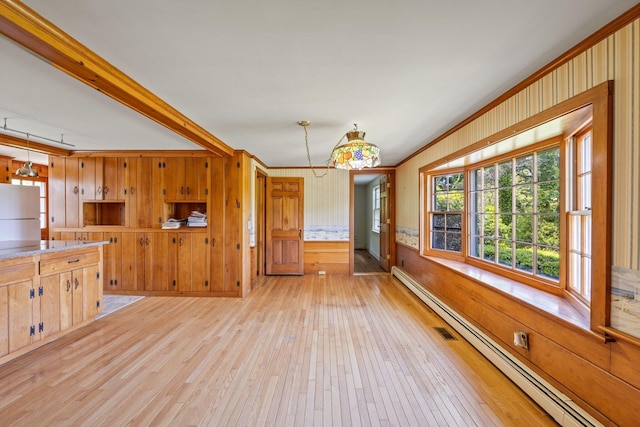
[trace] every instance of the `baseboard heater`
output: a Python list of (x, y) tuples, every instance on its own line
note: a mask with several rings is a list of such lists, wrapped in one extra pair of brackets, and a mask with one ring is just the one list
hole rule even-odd
[(391, 271), (393, 275), (469, 342), (538, 404), (562, 426), (603, 426), (601, 424), (569, 398), (539, 376), (498, 344), (444, 303), (426, 290), (408, 274), (398, 267), (394, 266)]

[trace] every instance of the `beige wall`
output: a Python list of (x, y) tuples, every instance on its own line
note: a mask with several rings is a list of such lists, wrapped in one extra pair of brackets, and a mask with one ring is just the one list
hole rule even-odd
[(461, 129), (400, 166), (397, 172), (397, 227), (417, 232), (419, 225), (419, 193), (418, 168), (464, 148), (480, 140), (532, 116), (573, 96), (608, 80), (615, 80), (614, 105), (615, 116), (614, 131), (614, 189), (613, 264), (619, 267), (636, 270), (640, 269), (639, 230), (640, 224), (640, 21), (636, 21), (605, 40), (592, 47)]

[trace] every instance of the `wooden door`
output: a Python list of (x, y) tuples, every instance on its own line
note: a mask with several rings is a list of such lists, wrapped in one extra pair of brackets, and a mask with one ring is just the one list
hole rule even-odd
[(72, 271), (72, 296), (73, 300), (72, 307), (73, 307), (72, 320), (74, 325), (82, 322), (83, 318), (83, 280), (82, 269)]
[(185, 183), (184, 198), (187, 200), (207, 201), (209, 190), (208, 190), (210, 179), (209, 158), (204, 157), (185, 158)]
[(185, 159), (180, 157), (168, 157), (163, 162), (164, 181), (165, 189), (165, 201), (170, 200), (184, 200), (186, 195), (185, 174)]
[(177, 282), (177, 289), (173, 289), (183, 292), (188, 292), (192, 291), (192, 278), (193, 274), (192, 263), (192, 235), (189, 233), (180, 233), (175, 236), (177, 239), (177, 255), (176, 274), (175, 278)]
[(127, 192), (126, 189), (125, 177), (126, 159), (111, 157), (105, 157), (103, 160), (103, 181), (104, 181), (102, 193), (105, 200), (124, 200)]
[(391, 242), (390, 240), (391, 236), (390, 223), (391, 223), (390, 216), (390, 187), (391, 187), (389, 174), (381, 177), (379, 185), (380, 187), (380, 232), (379, 236), (380, 240), (380, 265), (384, 271), (389, 271)]
[[(121, 242), (122, 264), (121, 270), (122, 290), (138, 290), (138, 274), (141, 272), (144, 278), (144, 237), (139, 237), (144, 233), (123, 232), (121, 236)], [(139, 261), (142, 254), (142, 263)]]
[(154, 195), (153, 168), (154, 160), (150, 158), (139, 158), (137, 159), (129, 159), (128, 163), (129, 204), (128, 202), (129, 227), (133, 228), (152, 228), (154, 224)]
[(191, 244), (192, 253), (191, 256), (192, 278), (192, 291), (207, 292), (211, 291), (210, 280), (210, 272), (209, 239), (206, 233), (198, 233), (192, 235)]
[(166, 233), (147, 233), (145, 237), (145, 246), (146, 250), (145, 255), (145, 290), (160, 291), (164, 291), (168, 290), (169, 276), (169, 271), (168, 267), (169, 261), (169, 240), (173, 237)]
[(267, 211), (266, 248), (266, 275), (304, 275), (304, 269), (304, 179), (289, 177), (267, 177), (266, 203)]
[(109, 291), (122, 290), (121, 276), (122, 274), (122, 256), (121, 233), (104, 233), (105, 240), (109, 240), (109, 244), (104, 246), (104, 268), (105, 272), (104, 281), (104, 290)]
[(72, 276), (71, 271), (69, 271), (59, 274), (61, 275), (49, 276), (58, 278), (60, 297), (60, 316), (61, 330), (65, 330), (69, 328), (73, 325), (73, 293)]

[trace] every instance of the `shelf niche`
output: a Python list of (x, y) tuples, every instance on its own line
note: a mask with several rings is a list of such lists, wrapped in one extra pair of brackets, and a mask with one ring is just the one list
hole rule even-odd
[(83, 226), (126, 226), (125, 215), (125, 201), (108, 201), (99, 201), (83, 202)]
[(164, 213), (166, 219), (172, 218), (177, 219), (186, 219), (193, 211), (197, 211), (206, 214), (207, 204), (206, 202), (195, 202), (192, 201), (188, 202), (165, 202), (165, 209)]

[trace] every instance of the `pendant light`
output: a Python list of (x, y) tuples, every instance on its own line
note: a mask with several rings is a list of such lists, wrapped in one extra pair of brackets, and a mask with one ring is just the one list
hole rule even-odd
[(38, 173), (37, 170), (33, 168), (33, 164), (30, 160), (29, 139), (29, 133), (27, 133), (27, 151), (28, 159), (26, 163), (16, 171), (16, 175), (27, 177), (38, 177)]

